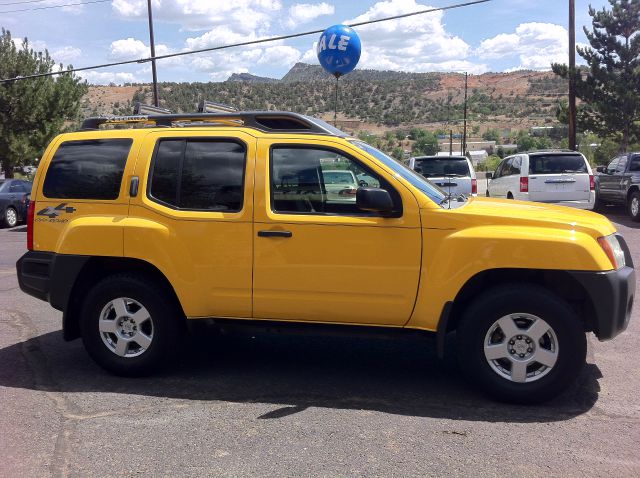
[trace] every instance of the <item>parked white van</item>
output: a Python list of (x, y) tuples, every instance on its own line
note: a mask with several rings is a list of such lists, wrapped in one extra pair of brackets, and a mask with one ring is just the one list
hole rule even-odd
[(506, 158), (498, 165), (494, 174), (487, 174), (491, 179), (486, 192), (487, 197), (493, 197), (551, 203), (583, 209), (593, 209), (595, 201), (595, 180), (589, 163), (581, 153), (565, 150), (555, 151), (538, 151), (513, 155)]
[(408, 160), (408, 166), (438, 186), (451, 196), (457, 196), (461, 194), (468, 196), (477, 195), (477, 184), (476, 173), (470, 160), (464, 156), (422, 156), (418, 157), (413, 157)]

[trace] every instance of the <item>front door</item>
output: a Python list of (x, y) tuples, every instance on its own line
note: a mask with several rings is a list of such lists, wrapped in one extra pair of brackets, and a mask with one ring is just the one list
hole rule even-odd
[[(303, 146), (291, 141), (266, 138), (258, 143), (255, 195), (253, 305), (255, 318), (388, 325), (403, 325), (409, 320), (416, 299), (421, 259), (421, 229), (417, 201), (407, 187), (356, 148), (352, 149), (332, 141), (310, 141)], [(377, 187), (387, 189), (395, 202), (393, 218), (359, 210), (356, 205), (354, 186), (346, 183), (339, 189), (339, 171), (351, 172), (359, 187)]]

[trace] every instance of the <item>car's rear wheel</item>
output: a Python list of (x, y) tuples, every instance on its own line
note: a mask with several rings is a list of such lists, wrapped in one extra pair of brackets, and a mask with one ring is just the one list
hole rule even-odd
[(519, 403), (534, 403), (551, 399), (560, 393), (577, 378), (586, 360), (586, 339), (583, 325), (569, 305), (550, 291), (535, 285), (509, 286), (494, 288), (473, 302), (467, 309), (458, 328), (458, 358), (463, 371), (486, 392), (498, 400)]
[(6, 208), (4, 216), (4, 225), (7, 227), (15, 227), (18, 223), (18, 215), (16, 209), (10, 206)]
[(629, 195), (627, 207), (629, 215), (633, 221), (640, 222), (640, 191), (634, 191)]
[(156, 369), (170, 357), (175, 349), (182, 331), (180, 314), (174, 304), (159, 291), (157, 285), (147, 279), (128, 275), (114, 275), (103, 280), (90, 291), (84, 303), (81, 326), (83, 342), (89, 354), (100, 366), (115, 374), (132, 376), (148, 374)]

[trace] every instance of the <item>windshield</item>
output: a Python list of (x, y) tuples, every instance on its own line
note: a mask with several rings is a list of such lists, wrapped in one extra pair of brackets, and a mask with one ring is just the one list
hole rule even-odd
[(549, 174), (572, 173), (587, 173), (587, 167), (586, 162), (581, 155), (575, 154), (554, 154), (552, 155), (531, 155), (529, 159), (529, 174)]
[(465, 176), (470, 176), (468, 164), (466, 159), (460, 158), (415, 158), (415, 171), (426, 177), (441, 177), (446, 175)]
[(364, 142), (357, 140), (350, 140), (351, 144), (370, 154), (380, 161), (412, 185), (425, 194), (438, 205), (442, 205), (447, 196), (445, 192), (427, 180), (423, 177), (382, 152)]

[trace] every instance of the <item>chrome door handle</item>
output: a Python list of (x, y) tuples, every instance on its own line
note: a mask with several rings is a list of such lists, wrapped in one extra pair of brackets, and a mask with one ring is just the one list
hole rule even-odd
[(291, 231), (269, 230), (260, 230), (262, 231), (258, 231), (258, 236), (261, 237), (278, 237), (289, 238), (293, 235)]

